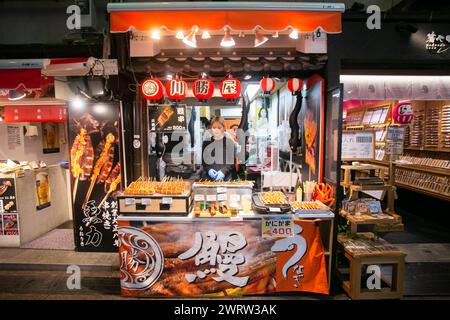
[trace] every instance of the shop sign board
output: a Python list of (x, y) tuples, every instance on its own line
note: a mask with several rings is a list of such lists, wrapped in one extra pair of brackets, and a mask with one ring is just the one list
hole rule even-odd
[(186, 105), (159, 105), (150, 107), (148, 111), (149, 115), (150, 131), (153, 132), (167, 132), (182, 131), (186, 130)]
[(0, 236), (19, 236), (18, 215), (16, 199), (15, 178), (0, 178)]
[(375, 153), (375, 133), (372, 131), (344, 131), (342, 134), (342, 141), (341, 156), (342, 160), (346, 161), (357, 160), (373, 160)]
[(291, 215), (277, 215), (275, 216), (263, 216), (261, 221), (262, 231), (262, 238), (274, 238), (293, 237), (293, 220)]
[(76, 250), (90, 252), (116, 252), (118, 245), (118, 228), (117, 224), (118, 212), (118, 203), (116, 196), (121, 187), (122, 183), (116, 185), (112, 183), (121, 172), (120, 157), (120, 110), (119, 103), (102, 102), (100, 109), (97, 104), (89, 105), (84, 109), (76, 109), (69, 106), (69, 140), (71, 151), (71, 181)]
[(450, 49), (450, 34), (446, 35), (442, 33), (436, 32), (434, 30), (427, 34), (426, 41), (426, 48), (430, 53), (435, 54), (442, 54)]
[(124, 218), (119, 221), (121, 294), (127, 296), (139, 297), (152, 296), (234, 296), (301, 291), (328, 294), (327, 278), (324, 253), (318, 225), (312, 221), (300, 220), (292, 221), (292, 236), (281, 238), (264, 238), (261, 233), (261, 223), (259, 219), (239, 221), (198, 221), (194, 222), (178, 221), (165, 222), (149, 221), (128, 221)]

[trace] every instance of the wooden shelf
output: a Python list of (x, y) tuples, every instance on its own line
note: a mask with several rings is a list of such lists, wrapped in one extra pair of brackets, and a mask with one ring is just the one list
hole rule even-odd
[(378, 190), (381, 191), (385, 191), (389, 190), (392, 186), (384, 184), (385, 185), (362, 185), (350, 184), (346, 184), (343, 182), (342, 181), (340, 185), (345, 188), (349, 188), (349, 189), (357, 192), (364, 191), (374, 191)]
[(438, 198), (446, 201), (450, 201), (450, 196), (447, 196), (443, 194), (430, 190), (418, 188), (414, 186), (402, 183), (397, 182), (394, 184), (398, 187), (406, 189), (412, 191), (424, 194), (429, 196)]
[(341, 216), (346, 219), (352, 224), (359, 225), (367, 225), (390, 224), (401, 224), (401, 217), (396, 214), (391, 215), (391, 214), (384, 213), (378, 216), (366, 215), (358, 215), (360, 216), (353, 215), (349, 215), (345, 210), (341, 210), (340, 213)]
[(395, 164), (395, 168), (407, 169), (408, 170), (418, 171), (436, 174), (441, 175), (450, 176), (450, 169), (446, 169), (428, 166), (412, 164)]
[(450, 152), (450, 148), (434, 148), (410, 147), (404, 147), (404, 150), (410, 150), (421, 151), (438, 152)]

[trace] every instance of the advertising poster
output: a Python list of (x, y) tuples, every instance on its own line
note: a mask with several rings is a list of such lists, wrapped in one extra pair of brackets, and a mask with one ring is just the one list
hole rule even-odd
[(0, 214), (17, 213), (16, 199), (15, 182), (14, 178), (0, 178)]
[(186, 130), (186, 105), (159, 105), (154, 107), (149, 107), (148, 111), (149, 115), (150, 131), (154, 132), (158, 131), (166, 132), (181, 131)]
[(375, 133), (372, 131), (344, 131), (342, 137), (341, 158), (344, 160), (373, 160), (375, 156)]
[(38, 211), (48, 207), (51, 205), (50, 185), (48, 173), (46, 172), (39, 172), (37, 173), (36, 174), (36, 207)]
[(58, 123), (47, 122), (43, 122), (42, 125), (42, 134), (43, 152), (44, 154), (55, 153), (61, 152), (60, 151), (59, 127)]
[(302, 145), (301, 150), (303, 157), (301, 157), (302, 170), (302, 178), (305, 180), (313, 180), (317, 182), (321, 182), (323, 177), (323, 139), (324, 117), (324, 99), (323, 94), (324, 82), (322, 78), (318, 76), (309, 77), (307, 84), (307, 95), (302, 108), (299, 114), (299, 122)]
[(296, 220), (292, 226), (293, 236), (283, 238), (263, 238), (261, 232), (261, 220), (247, 220), (245, 221), (200, 221), (195, 223), (177, 222), (132, 222), (120, 221), (119, 236), (121, 245), (119, 249), (120, 261), (121, 293), (127, 296), (141, 297), (148, 296), (236, 296), (299, 291), (328, 294), (327, 278), (324, 254), (318, 226), (314, 222)]
[(111, 252), (116, 251), (118, 246), (117, 231), (118, 206), (116, 196), (121, 187), (120, 142), (119, 130), (120, 118), (120, 108), (119, 103), (102, 103), (90, 103), (83, 108), (75, 108), (69, 104), (69, 134), (71, 179), (75, 237), (76, 248), (80, 251)]
[(1, 213), (0, 215), (0, 236), (4, 234), (3, 231), (3, 218)]
[(17, 235), (19, 234), (18, 229), (18, 219), (17, 214), (3, 214), (3, 223), (4, 235)]

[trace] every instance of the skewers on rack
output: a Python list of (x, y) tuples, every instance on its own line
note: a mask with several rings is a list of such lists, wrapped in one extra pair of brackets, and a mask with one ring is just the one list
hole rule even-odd
[(150, 195), (154, 194), (173, 195), (181, 195), (185, 194), (187, 188), (186, 183), (182, 178), (176, 177), (166, 177), (161, 181), (157, 181), (153, 178), (141, 177), (139, 179), (133, 182), (125, 189), (124, 194), (129, 195)]

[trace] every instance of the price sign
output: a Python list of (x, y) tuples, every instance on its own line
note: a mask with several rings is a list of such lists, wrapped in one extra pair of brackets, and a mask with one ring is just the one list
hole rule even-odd
[(203, 194), (195, 194), (194, 197), (194, 201), (204, 201), (205, 197)]
[(213, 195), (207, 195), (206, 199), (207, 199), (208, 202), (215, 201), (217, 201), (217, 197), (214, 193)]
[(262, 216), (262, 238), (278, 238), (293, 237), (293, 224), (292, 215), (286, 216)]
[(172, 204), (172, 198), (168, 197), (163, 197), (162, 200), (162, 204)]
[(151, 199), (149, 198), (142, 198), (141, 201), (142, 205), (147, 205), (145, 206), (151, 205)]
[(217, 189), (217, 193), (226, 193), (227, 192), (227, 188), (223, 187), (218, 187)]
[(217, 200), (220, 201), (227, 201), (227, 194), (225, 193), (221, 193), (223, 194), (218, 194), (217, 196)]
[(135, 203), (135, 199), (133, 198), (125, 198), (125, 205), (127, 206), (134, 205)]

